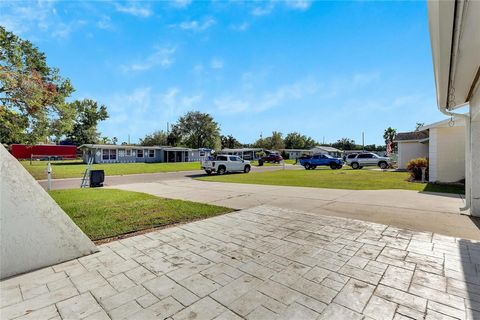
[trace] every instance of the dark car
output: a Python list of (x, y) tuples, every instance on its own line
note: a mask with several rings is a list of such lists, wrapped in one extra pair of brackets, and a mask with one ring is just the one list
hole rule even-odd
[(271, 153), (268, 155), (263, 157), (258, 160), (260, 166), (262, 166), (265, 162), (274, 163), (279, 163), (284, 160), (283, 159), (283, 158), (280, 154), (276, 153)]

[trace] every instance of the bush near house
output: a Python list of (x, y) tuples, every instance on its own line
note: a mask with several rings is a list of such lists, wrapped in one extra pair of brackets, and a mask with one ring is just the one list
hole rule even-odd
[(415, 158), (417, 159), (410, 160), (407, 164), (407, 169), (410, 173), (411, 175), (410, 177), (411, 181), (421, 181), (422, 179), (422, 168), (426, 168), (425, 173), (425, 181), (428, 181), (429, 176), (428, 167), (428, 160), (425, 158)]

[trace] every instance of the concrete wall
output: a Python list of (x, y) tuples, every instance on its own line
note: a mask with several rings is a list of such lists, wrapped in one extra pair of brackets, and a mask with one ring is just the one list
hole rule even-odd
[(465, 178), (465, 127), (456, 125), (452, 127), (440, 127), (430, 128), (429, 153), (429, 179), (433, 182), (455, 182)]
[(0, 257), (0, 279), (59, 263), (96, 252), (97, 248), (23, 167), (4, 147), (0, 145)]
[(477, 85), (476, 91), (470, 101), (470, 113), (471, 125), (470, 129), (471, 139), (471, 167), (470, 165), (471, 173), (469, 176), (471, 183), (471, 206), (470, 213), (475, 216), (480, 216), (480, 85)]
[(426, 158), (428, 157), (429, 147), (429, 143), (409, 142), (398, 142), (398, 169), (406, 169), (407, 164), (410, 160), (421, 157)]

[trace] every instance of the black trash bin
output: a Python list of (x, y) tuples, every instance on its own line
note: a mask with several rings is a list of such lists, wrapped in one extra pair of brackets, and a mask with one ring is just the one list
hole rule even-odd
[(90, 187), (103, 187), (104, 180), (105, 176), (104, 174), (104, 170), (91, 170), (90, 173)]

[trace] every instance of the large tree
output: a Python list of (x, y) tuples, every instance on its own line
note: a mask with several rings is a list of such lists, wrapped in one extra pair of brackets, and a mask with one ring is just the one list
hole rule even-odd
[(75, 111), (65, 100), (74, 90), (69, 80), (61, 77), (58, 69), (49, 67), (46, 62), (46, 56), (28, 41), (22, 39), (0, 26), (0, 142), (5, 143), (35, 143), (53, 135), (59, 137), (72, 129)]
[(165, 131), (161, 130), (146, 135), (143, 139), (140, 139), (140, 144), (146, 146), (164, 146), (169, 145), (168, 136), (168, 135)]
[(76, 112), (73, 128), (67, 135), (67, 140), (78, 146), (84, 144), (90, 144), (97, 143), (100, 139), (100, 134), (97, 130), (98, 122), (107, 119), (108, 115), (106, 107), (103, 105), (99, 106), (97, 102), (89, 99), (82, 100), (77, 100), (69, 104)]
[(332, 143), (332, 147), (342, 150), (354, 150), (356, 147), (355, 141), (353, 139), (347, 138), (343, 138), (338, 140), (336, 141), (338, 142)]
[(174, 137), (178, 142), (178, 144), (193, 148), (203, 148), (201, 147), (216, 149), (220, 149), (220, 132), (218, 124), (214, 120), (212, 116), (206, 113), (202, 113), (198, 111), (191, 111), (179, 118), (178, 122), (172, 126), (172, 132), (171, 137)]
[(285, 148), (285, 144), (282, 137), (282, 133), (275, 131), (273, 131), (271, 136), (265, 138), (261, 138), (256, 141), (254, 145), (256, 146), (254, 147), (272, 150), (278, 150), (283, 149)]
[(297, 132), (294, 132), (287, 134), (284, 140), (285, 148), (288, 149), (310, 149), (314, 147), (317, 143), (315, 140), (310, 137), (301, 134)]
[(221, 138), (221, 145), (222, 149), (225, 148), (229, 148), (231, 149), (238, 148), (242, 147), (242, 144), (235, 138), (231, 135), (226, 136), (222, 135)]

